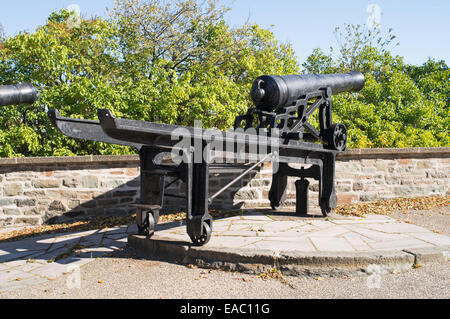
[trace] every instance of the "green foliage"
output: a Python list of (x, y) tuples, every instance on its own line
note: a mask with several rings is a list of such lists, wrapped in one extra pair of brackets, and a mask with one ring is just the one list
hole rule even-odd
[[(192, 125), (195, 119), (202, 120), (205, 127), (230, 128), (237, 115), (243, 114), (252, 104), (249, 93), (253, 79), (263, 74), (291, 74), (301, 72), (292, 48), (277, 41), (271, 31), (265, 30), (254, 24), (233, 28), (225, 23), (223, 16), (227, 9), (218, 7), (216, 1), (211, 0), (200, 3), (194, 0), (161, 1), (157, 0), (117, 0), (109, 19), (82, 19), (74, 26), (72, 13), (63, 10), (50, 15), (46, 24), (32, 33), (21, 33), (13, 37), (0, 38), (0, 85), (28, 81), (32, 82), (40, 92), (39, 101), (32, 106), (9, 106), (0, 109), (0, 157), (33, 156), (54, 156), (112, 154), (127, 154), (135, 151), (126, 147), (66, 138), (54, 129), (46, 115), (47, 109), (58, 109), (63, 116), (96, 120), (98, 108), (110, 108), (117, 117), (182, 125)], [(385, 35), (378, 29), (369, 29), (347, 24), (344, 29), (337, 28), (335, 34), (339, 45), (328, 54), (316, 48), (303, 65), (307, 73), (337, 73), (357, 69), (365, 74), (367, 84), (360, 94), (340, 94), (334, 98), (334, 121), (344, 123), (349, 129), (350, 147), (386, 147), (449, 146), (449, 69), (445, 62), (430, 60), (421, 66), (407, 65), (401, 57), (391, 55), (389, 51), (395, 39), (390, 29)]]
[(88, 119), (97, 119), (97, 108), (110, 108), (118, 117), (183, 125), (192, 125), (195, 118), (202, 120), (204, 126), (226, 129), (232, 126), (235, 116), (244, 112), (251, 104), (249, 93), (253, 79), (265, 73), (278, 74), (299, 73), (299, 66), (290, 46), (278, 43), (271, 32), (249, 24), (233, 29), (224, 22), (223, 15), (226, 9), (217, 7), (215, 1), (207, 1), (201, 6), (195, 0), (161, 1), (119, 0), (112, 11), (110, 20), (94, 19), (81, 19), (80, 25), (70, 24), (71, 13), (66, 11), (52, 13), (45, 25), (32, 34), (24, 33), (0, 41), (0, 84), (6, 84), (29, 81), (39, 88), (40, 100), (32, 106), (11, 106), (0, 109), (0, 157), (105, 154), (125, 154), (135, 151), (129, 148), (66, 138), (53, 128), (46, 115), (47, 109), (58, 109), (63, 116)]
[(366, 87), (358, 94), (349, 93), (339, 95), (334, 98), (333, 112), (335, 116), (334, 121), (345, 124), (349, 130), (349, 144), (351, 148), (428, 147), (450, 146), (449, 129), (449, 81), (450, 71), (444, 61), (429, 60), (421, 66), (406, 65), (401, 57), (391, 55), (388, 49), (395, 37), (390, 29), (386, 35), (381, 35), (381, 30), (371, 30), (353, 25), (346, 25), (344, 35), (337, 30), (338, 48), (332, 48), (329, 56), (319, 49), (314, 50), (303, 65), (307, 73), (340, 73), (355, 70), (361, 71), (366, 77)]
[(116, 42), (116, 29), (110, 23), (97, 19), (83, 20), (79, 27), (72, 28), (66, 22), (70, 15), (67, 11), (51, 14), (46, 24), (33, 34), (25, 33), (5, 39), (0, 45), (0, 84), (7, 84), (28, 81), (33, 83), (40, 92), (40, 101), (32, 106), (17, 106), (3, 107), (0, 111), (0, 156), (12, 157), (17, 156), (83, 155), (92, 154), (120, 154), (128, 151), (123, 148), (84, 141), (76, 141), (66, 138), (54, 129), (48, 119), (46, 112), (48, 108), (61, 110), (62, 114), (79, 118), (95, 118), (97, 108), (108, 106), (119, 98), (112, 80), (118, 73), (117, 59), (112, 52)]

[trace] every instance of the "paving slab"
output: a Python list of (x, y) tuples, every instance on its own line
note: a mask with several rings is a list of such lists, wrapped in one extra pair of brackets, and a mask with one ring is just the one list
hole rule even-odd
[(384, 215), (370, 215), (359, 217), (332, 215), (325, 219), (317, 216), (299, 217), (290, 212), (245, 213), (241, 216), (221, 218), (217, 230), (214, 223), (211, 241), (205, 247), (194, 247), (186, 234), (186, 227), (174, 224), (150, 238), (131, 234), (128, 239), (128, 243), (142, 254), (150, 258), (155, 257), (202, 266), (215, 268), (241, 270), (252, 273), (275, 267), (284, 269), (287, 274), (322, 273), (327, 272), (331, 274), (366, 273), (374, 265), (385, 265), (399, 269), (411, 269), (416, 262), (433, 262), (447, 260), (450, 238), (412, 224), (401, 222)]
[(28, 257), (32, 256), (37, 253), (36, 252), (36, 251), (29, 251), (25, 252), (19, 252), (21, 253), (13, 252), (0, 255), (0, 263), (9, 262), (7, 261), (12, 261), (20, 259), (28, 259)]
[(17, 266), (13, 269), (25, 272), (32, 272), (32, 271), (45, 266), (45, 264), (37, 261), (33, 261), (35, 262), (28, 262), (19, 266)]
[[(18, 289), (48, 280), (52, 280), (85, 265), (99, 257), (102, 257), (126, 246), (130, 232), (133, 233), (138, 230), (135, 224), (134, 227), (123, 226), (104, 230), (96, 230), (39, 236), (27, 239), (10, 242), (0, 242), (0, 291)], [(73, 248), (81, 248), (81, 250), (73, 250)], [(83, 247), (74, 247), (79, 244)]]
[(65, 273), (71, 272), (73, 269), (67, 264), (63, 264), (56, 262), (52, 263), (49, 263), (46, 265), (37, 269), (33, 270), (31, 273), (34, 275), (40, 276), (49, 279), (55, 279), (61, 276)]
[(113, 234), (122, 234), (127, 232), (128, 226), (119, 226), (121, 227), (108, 228), (100, 231), (100, 233), (106, 233), (110, 235)]
[(120, 249), (126, 246), (128, 241), (127, 238), (121, 238), (120, 240), (114, 239), (104, 239), (102, 242), (102, 246), (117, 250), (118, 249)]
[(4, 284), (10, 284), (14, 282), (19, 282), (25, 279), (35, 277), (35, 275), (18, 270), (13, 269), (11, 270), (5, 270), (0, 272), (0, 286)]

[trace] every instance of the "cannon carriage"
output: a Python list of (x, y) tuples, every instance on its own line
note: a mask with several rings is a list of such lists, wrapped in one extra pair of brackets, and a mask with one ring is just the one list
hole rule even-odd
[[(187, 215), (187, 232), (194, 245), (202, 246), (210, 241), (213, 228), (213, 219), (209, 212), (210, 205), (225, 191), (265, 162), (272, 162), (274, 170), (269, 198), (273, 210), (281, 208), (286, 200), (288, 177), (297, 177), (296, 188), (297, 215), (308, 214), (308, 177), (319, 181), (319, 205), (325, 217), (338, 205), (334, 182), (336, 155), (345, 151), (347, 147), (347, 130), (344, 125), (332, 122), (332, 95), (348, 91), (358, 91), (363, 88), (365, 80), (361, 73), (354, 71), (346, 74), (316, 75), (263, 76), (254, 81), (251, 92), (254, 105), (246, 114), (237, 117), (233, 131), (220, 131), (117, 118), (107, 109), (98, 109), (98, 121), (85, 120), (62, 117), (57, 110), (50, 110), (48, 114), (52, 123), (60, 132), (68, 137), (134, 147), (139, 151), (141, 172), (140, 201), (132, 205), (137, 209), (136, 220), (140, 234), (151, 237), (154, 233), (166, 197), (184, 198)], [(210, 194), (209, 183), (210, 173), (232, 172), (237, 173), (237, 177), (214, 194)], [(186, 184), (184, 195), (167, 193), (168, 187), (179, 180)], [(179, 158), (172, 163), (165, 163), (161, 159), (167, 152)], [(309, 121), (314, 112), (319, 112), (319, 127), (314, 127)], [(242, 158), (246, 159), (245, 165), (237, 165)], [(301, 168), (293, 168), (288, 164), (298, 164)], [(226, 163), (220, 162), (226, 156)], [(0, 88), (0, 106), (2, 101)]]

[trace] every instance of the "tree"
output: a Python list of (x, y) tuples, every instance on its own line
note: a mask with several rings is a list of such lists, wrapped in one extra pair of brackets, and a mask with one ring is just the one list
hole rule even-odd
[(120, 43), (124, 66), (123, 71), (136, 82), (145, 83), (153, 90), (145, 104), (133, 105), (134, 118), (149, 120), (158, 120), (173, 124), (192, 125), (194, 120), (202, 120), (205, 127), (229, 128), (237, 115), (245, 112), (251, 102), (248, 97), (252, 81), (264, 73), (291, 73), (299, 70), (294, 54), (290, 46), (279, 44), (270, 31), (264, 30), (255, 25), (245, 25), (239, 28), (232, 29), (224, 22), (223, 15), (228, 9), (217, 7), (217, 1), (207, 1), (200, 5), (195, 0), (165, 1), (118, 0), (112, 18), (118, 22)]
[(349, 145), (354, 148), (387, 147), (425, 147), (448, 146), (450, 142), (448, 135), (449, 128), (448, 111), (448, 83), (449, 77), (448, 68), (443, 61), (439, 62), (429, 61), (422, 66), (412, 66), (405, 64), (402, 57), (392, 55), (388, 50), (394, 38), (391, 28), (386, 35), (382, 35), (380, 30), (366, 31), (360, 26), (346, 25), (344, 35), (337, 29), (338, 49), (331, 48), (331, 54), (326, 54), (319, 49), (314, 50), (303, 65), (307, 72), (339, 73), (354, 70), (360, 70), (365, 75), (366, 81), (365, 88), (358, 94), (342, 94), (335, 97), (333, 109), (336, 116), (335, 121), (343, 123), (349, 128)]
[(367, 62), (367, 58), (371, 58), (367, 54), (368, 48), (370, 48), (382, 55), (389, 52), (393, 47), (400, 45), (400, 43), (392, 44), (396, 37), (393, 33), (393, 29), (391, 27), (387, 32), (383, 33), (380, 25), (372, 27), (350, 24), (345, 24), (343, 28), (339, 27), (336, 27), (334, 33), (338, 46), (336, 47), (330, 47), (331, 54), (336, 56), (337, 63), (341, 69), (355, 70), (364, 67), (364, 62)]
[(51, 14), (46, 24), (33, 33), (21, 33), (16, 36), (7, 38), (0, 49), (0, 84), (8, 84), (29, 81), (37, 87), (41, 95), (39, 102), (31, 106), (15, 106), (5, 107), (0, 110), (0, 156), (32, 156), (104, 154), (127, 152), (124, 149), (91, 142), (70, 140), (64, 137), (52, 127), (46, 113), (48, 108), (61, 110), (62, 114), (79, 118), (96, 118), (97, 108), (110, 106), (116, 100), (117, 93), (114, 86), (119, 73), (118, 60), (113, 51), (117, 44), (115, 27), (108, 22), (97, 19), (83, 20), (79, 27), (73, 28), (67, 22), (71, 14), (66, 11)]
[(84, 19), (76, 27), (70, 22), (70, 13), (66, 11), (51, 14), (46, 24), (33, 33), (23, 33), (5, 40), (0, 49), (0, 84), (30, 81), (39, 88), (41, 95), (40, 101), (33, 106), (12, 106), (0, 110), (0, 156), (35, 156), (105, 154), (121, 154), (133, 152), (130, 148), (65, 138), (53, 128), (45, 113), (47, 109), (59, 109), (63, 115), (77, 118), (96, 119), (97, 108), (109, 108), (118, 116), (137, 120), (158, 121), (170, 124), (192, 125), (195, 118), (203, 121), (204, 127), (216, 127), (222, 129), (231, 127), (236, 116), (244, 113), (251, 104), (249, 94), (252, 82), (255, 78), (265, 73), (276, 74), (299, 73), (299, 67), (291, 46), (278, 43), (271, 32), (249, 24), (236, 28), (229, 27), (223, 19), (224, 8), (218, 8), (213, 0), (200, 5), (191, 0), (158, 1), (118, 0), (109, 20), (96, 18)]

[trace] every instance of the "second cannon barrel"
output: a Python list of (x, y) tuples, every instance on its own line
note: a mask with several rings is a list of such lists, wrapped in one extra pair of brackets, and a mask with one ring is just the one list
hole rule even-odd
[(3, 106), (19, 104), (32, 104), (36, 101), (37, 97), (37, 91), (35, 87), (30, 83), (20, 83), (22, 84), (0, 86), (0, 106)]
[(267, 75), (259, 77), (254, 81), (251, 92), (251, 96), (257, 108), (262, 110), (271, 112), (281, 107), (289, 105), (304, 95), (323, 89), (330, 88), (333, 94), (349, 91), (359, 91), (365, 86), (365, 79), (363, 74), (357, 71), (353, 71), (343, 74), (339, 74), (317, 75), (313, 74), (309, 75), (295, 75), (279, 76)]

